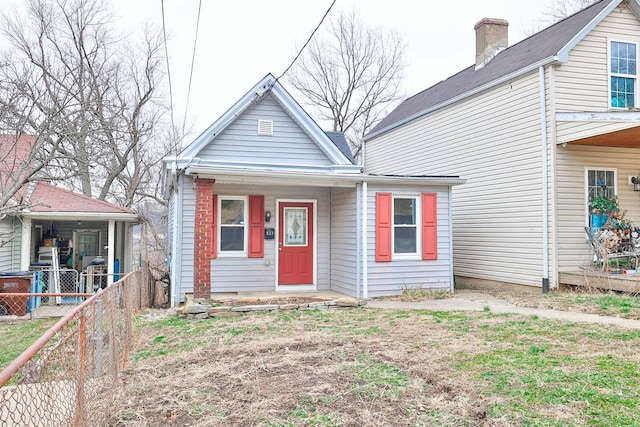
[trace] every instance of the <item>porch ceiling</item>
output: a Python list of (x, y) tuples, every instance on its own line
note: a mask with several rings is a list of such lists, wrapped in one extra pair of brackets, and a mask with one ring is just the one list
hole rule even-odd
[(586, 138), (584, 138), (568, 142), (568, 144), (575, 145), (603, 146), (610, 147), (640, 148), (640, 126), (614, 132), (602, 134)]

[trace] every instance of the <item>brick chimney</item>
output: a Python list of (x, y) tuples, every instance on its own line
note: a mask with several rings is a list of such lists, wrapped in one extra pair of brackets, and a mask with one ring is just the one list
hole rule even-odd
[(476, 32), (476, 69), (480, 69), (487, 63), (499, 52), (508, 47), (508, 21), (502, 19), (484, 18), (474, 25), (474, 29)]

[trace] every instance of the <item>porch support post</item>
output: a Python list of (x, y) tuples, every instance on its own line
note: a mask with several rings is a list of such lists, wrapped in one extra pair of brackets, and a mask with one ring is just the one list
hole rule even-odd
[(32, 222), (30, 218), (22, 218), (21, 235), (21, 242), (20, 271), (28, 271), (31, 261), (31, 230)]
[(362, 216), (362, 258), (362, 299), (368, 299), (368, 274), (367, 267), (368, 263), (367, 240), (367, 226), (368, 222), (367, 207), (367, 197), (368, 183), (365, 181), (362, 182), (362, 193), (361, 191), (362, 199), (362, 210), (361, 208)]
[(196, 178), (195, 182), (196, 192), (195, 225), (194, 248), (194, 298), (210, 298), (211, 290), (211, 263), (213, 247), (212, 233), (216, 231), (213, 228), (213, 192), (215, 180), (209, 179), (202, 179)]
[(107, 285), (113, 284), (114, 274), (115, 248), (115, 220), (109, 220), (108, 227), (108, 245), (107, 252)]

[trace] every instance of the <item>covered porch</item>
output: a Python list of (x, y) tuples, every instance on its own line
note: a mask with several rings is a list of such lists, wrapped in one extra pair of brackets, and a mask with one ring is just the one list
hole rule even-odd
[[(66, 274), (68, 282), (79, 282), (74, 277), (79, 277), (91, 267), (91, 272), (103, 276), (101, 285), (111, 284), (121, 276), (133, 270), (132, 249), (132, 224), (138, 220), (138, 216), (132, 210), (79, 194), (45, 183), (38, 183), (31, 196), (31, 207), (22, 214), (19, 236), (20, 248), (20, 271), (56, 271), (58, 275)], [(94, 291), (86, 286), (83, 291), (90, 292)]]
[(561, 272), (559, 275), (559, 282), (561, 286), (573, 286), (585, 289), (612, 291), (623, 292), (632, 294), (636, 294), (640, 293), (640, 274), (634, 274), (630, 275), (605, 273), (584, 271), (575, 271), (573, 272)]

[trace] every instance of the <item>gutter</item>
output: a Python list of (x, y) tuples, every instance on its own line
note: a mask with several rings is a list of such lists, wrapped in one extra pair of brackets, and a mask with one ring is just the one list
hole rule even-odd
[(193, 175), (215, 178), (217, 182), (236, 181), (244, 183), (253, 183), (262, 184), (277, 183), (283, 185), (301, 185), (303, 181), (306, 186), (321, 185), (337, 185), (341, 183), (345, 186), (353, 186), (364, 181), (371, 183), (420, 184), (443, 185), (457, 185), (464, 184), (467, 180), (454, 176), (404, 176), (370, 175), (359, 173), (349, 173), (309, 172), (293, 170), (281, 170), (275, 171), (263, 169), (259, 170), (247, 168), (213, 168), (194, 165), (190, 167), (188, 172)]

